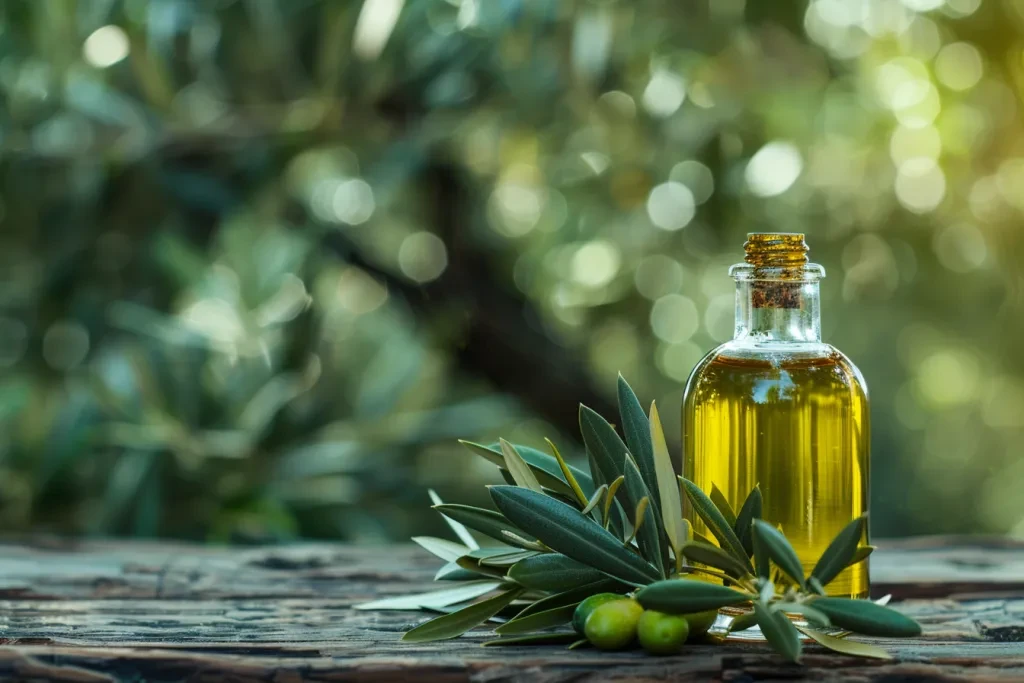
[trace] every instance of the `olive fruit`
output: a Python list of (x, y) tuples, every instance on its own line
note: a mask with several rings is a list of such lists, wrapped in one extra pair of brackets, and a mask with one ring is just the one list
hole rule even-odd
[(596, 647), (603, 650), (614, 650), (621, 649), (631, 644), (636, 636), (638, 622), (644, 612), (642, 607), (635, 601), (631, 599), (621, 599), (596, 606), (585, 622), (585, 635), (589, 642)]
[(712, 609), (702, 612), (684, 615), (689, 625), (689, 633), (691, 637), (700, 636), (705, 635), (717, 619), (718, 614), (717, 610)]
[(572, 623), (576, 632), (582, 635), (584, 634), (584, 627), (587, 619), (597, 606), (613, 601), (625, 599), (623, 595), (605, 592), (593, 595), (582, 601), (575, 609)]
[(672, 615), (652, 610), (646, 610), (640, 618), (637, 627), (637, 633), (640, 643), (644, 650), (651, 654), (662, 655), (669, 655), (678, 653), (687, 639), (690, 629), (687, 618), (681, 615)]

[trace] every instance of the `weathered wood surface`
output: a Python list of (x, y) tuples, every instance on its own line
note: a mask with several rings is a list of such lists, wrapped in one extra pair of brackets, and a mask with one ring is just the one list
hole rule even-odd
[(889, 663), (834, 656), (815, 646), (807, 646), (803, 667), (786, 664), (760, 644), (694, 645), (679, 657), (653, 658), (634, 652), (568, 651), (559, 646), (524, 648), (480, 648), (488, 633), (482, 630), (445, 643), (413, 645), (398, 643), (401, 633), (426, 618), (418, 613), (354, 611), (352, 605), (374, 598), (428, 589), (439, 562), (417, 547), (379, 549), (323, 544), (266, 549), (233, 549), (123, 542), (70, 544), (58, 541), (11, 544), (0, 546), (0, 679), (80, 681), (382, 681), (418, 679), (424, 683), (435, 681), (748, 680), (997, 681), (1024, 680), (1024, 544), (986, 539), (918, 539), (883, 545), (873, 558), (872, 575), (876, 590), (906, 599), (896, 606), (924, 623), (925, 635), (914, 640), (878, 642), (898, 658)]

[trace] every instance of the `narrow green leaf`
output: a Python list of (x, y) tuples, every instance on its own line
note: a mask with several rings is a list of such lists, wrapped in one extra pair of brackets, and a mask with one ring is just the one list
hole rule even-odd
[(711, 500), (722, 514), (729, 526), (735, 529), (737, 520), (736, 514), (722, 491), (717, 486), (713, 481), (710, 496)]
[(648, 418), (634, 392), (620, 373), (617, 380), (618, 401), (623, 431), (629, 451), (632, 455), (647, 488), (650, 492), (654, 510), (660, 510), (660, 502), (657, 472), (650, 425)]
[(507, 543), (526, 549), (530, 549), (540, 552), (549, 552), (548, 548), (539, 542), (531, 541), (520, 535), (511, 531), (503, 530), (502, 533), (503, 537)]
[(501, 512), (516, 525), (535, 536), (553, 550), (594, 568), (624, 582), (636, 585), (643, 585), (659, 578), (658, 570), (621, 544), (613, 535), (574, 508), (537, 492), (517, 487), (493, 486), (489, 488), (493, 500)]
[(487, 621), (516, 599), (524, 589), (514, 588), (502, 592), (486, 600), (472, 604), (455, 612), (437, 617), (405, 633), (401, 639), (405, 642), (428, 642), (458, 637), (467, 631)]
[(755, 574), (761, 579), (769, 580), (771, 576), (771, 570), (769, 558), (766, 547), (758, 535), (751, 533), (755, 570)]
[(863, 535), (867, 520), (865, 516), (861, 516), (845, 526), (833, 540), (822, 555), (811, 572), (811, 576), (817, 578), (824, 587), (832, 580), (850, 564), (856, 555), (859, 543)]
[[(573, 495), (571, 488), (567, 482), (562, 478), (561, 470), (555, 458), (537, 449), (519, 444), (515, 444), (516, 452), (527, 462), (542, 485), (567, 495)], [(501, 468), (505, 468), (504, 456), (499, 443), (485, 445), (463, 440), (458, 442), (474, 453), (484, 458)], [(590, 474), (569, 464), (570, 469), (585, 495), (589, 496), (595, 488), (594, 482)]]
[(820, 627), (831, 627), (831, 622), (827, 615), (811, 606), (807, 603), (783, 602), (776, 602), (771, 605), (772, 610), (781, 611), (788, 614), (799, 614), (806, 618), (808, 622)]
[(826, 648), (839, 653), (854, 656), (887, 660), (893, 659), (892, 655), (878, 647), (868, 644), (832, 636), (810, 628), (795, 626), (798, 630)]
[[(586, 447), (600, 471), (604, 482), (611, 482), (624, 473), (624, 461), (627, 449), (625, 444), (608, 421), (588, 407), (581, 405), (579, 415), (581, 433)], [(625, 506), (626, 502), (624, 491), (619, 499)]]
[(871, 545), (859, 546), (854, 554), (854, 558), (848, 563), (847, 567), (853, 566), (867, 559), (872, 553), (875, 550), (876, 546)]
[(647, 497), (643, 497), (637, 505), (634, 519), (632, 532), (628, 538), (624, 540), (624, 545), (629, 546), (632, 542), (643, 525), (647, 509), (651, 500)]
[(486, 577), (482, 574), (478, 572), (465, 569), (461, 567), (455, 562), (449, 562), (442, 566), (434, 576), (434, 581), (464, 581), (479, 580)]
[(835, 626), (864, 635), (887, 637), (913, 637), (921, 634), (921, 626), (916, 621), (896, 611), (869, 601), (844, 598), (820, 597), (813, 600), (810, 604), (827, 615)]
[(735, 617), (730, 623), (728, 629), (729, 633), (733, 633), (749, 629), (750, 628), (757, 624), (757, 616), (754, 611), (750, 611), (741, 614)]
[(561, 455), (554, 443), (549, 439), (545, 439), (562, 472), (563, 477), (571, 489), (578, 503), (582, 506), (588, 505), (588, 500), (572, 471)]
[[(464, 525), (452, 519), (442, 515), (446, 522), (462, 543), (470, 549), (475, 549), (480, 547), (475, 539)], [(443, 501), (437, 493), (432, 489), (428, 489), (428, 494), (434, 506), (443, 504)]]
[(550, 628), (568, 623), (572, 620), (577, 603), (562, 606), (522, 617), (517, 617), (496, 628), (495, 632), (503, 636), (529, 633)]
[(688, 540), (683, 518), (677, 476), (668, 449), (662, 425), (656, 404), (652, 401), (649, 420), (659, 503), (663, 526), (669, 543), (677, 555), (680, 549)]
[(503, 439), (499, 439), (499, 443), (504, 457), (505, 466), (515, 481), (517, 485), (543, 494), (542, 487), (536, 476), (532, 470), (522, 457), (511, 444)]
[(759, 486), (755, 486), (745, 500), (737, 516), (735, 530), (745, 551), (749, 557), (753, 554), (752, 527), (752, 519), (758, 519), (762, 517), (763, 500)]
[(586, 649), (591, 647), (589, 640), (585, 638), (574, 641), (572, 644), (571, 643), (567, 649), (571, 650), (582, 649)]
[(722, 514), (706, 494), (694, 483), (684, 478), (679, 477), (686, 494), (695, 511), (718, 541), (721, 547), (732, 555), (743, 564), (749, 566), (749, 558), (732, 528)]
[(575, 642), (580, 636), (574, 632), (560, 632), (556, 633), (547, 633), (523, 635), (510, 637), (505, 637), (494, 640), (487, 641), (482, 644), (485, 647), (540, 645), (562, 644)]
[[(663, 579), (666, 575), (668, 553), (662, 547), (663, 531), (660, 526), (661, 516), (657, 508), (653, 495), (649, 490), (634, 458), (627, 454), (624, 466), (624, 482), (629, 500), (638, 507), (634, 531), (642, 556), (659, 569)], [(639, 509), (640, 501), (647, 499), (650, 512), (645, 509), (642, 517)]]
[(762, 520), (753, 520), (753, 534), (757, 537), (768, 556), (776, 565), (783, 572), (800, 587), (804, 588), (806, 584), (802, 564), (790, 543), (780, 531), (770, 524)]
[(605, 496), (608, 490), (608, 485), (602, 484), (594, 493), (590, 499), (586, 504), (582, 511), (583, 514), (589, 514), (594, 509), (595, 509)]
[(605, 526), (607, 527), (613, 513), (612, 507), (617, 493), (624, 481), (624, 475), (620, 475), (608, 485), (605, 496), (605, 500), (602, 512), (602, 517), (605, 521)]
[(603, 580), (606, 576), (599, 571), (561, 554), (551, 553), (531, 557), (517, 563), (508, 571), (508, 577), (521, 585), (533, 590), (556, 592), (569, 590), (575, 587)]
[(508, 542), (502, 531), (509, 531), (527, 537), (523, 532), (497, 511), (458, 504), (443, 504), (433, 507), (439, 512), (491, 538), (504, 542)]
[(437, 557), (448, 562), (453, 562), (470, 552), (470, 548), (448, 540), (439, 538), (422, 536), (423, 537), (413, 537), (411, 540), (421, 547)]
[(486, 557), (480, 559), (480, 566), (499, 567), (511, 567), (521, 561), (538, 555), (538, 552), (533, 550), (514, 550), (512, 551)]
[(608, 578), (601, 581), (580, 586), (567, 591), (547, 596), (529, 605), (515, 616), (519, 618), (569, 604), (577, 604), (588, 597), (599, 593), (612, 592), (625, 594), (632, 588)]
[(758, 601), (753, 604), (757, 622), (765, 638), (774, 649), (787, 660), (793, 662), (799, 662), (802, 647), (799, 635), (795, 627), (783, 613), (773, 611), (764, 603)]
[(652, 609), (671, 614), (688, 614), (742, 603), (750, 600), (751, 596), (727, 587), (702, 581), (686, 579), (669, 579), (653, 583), (639, 590), (636, 594), (636, 598), (645, 609)]
[(482, 558), (475, 558), (468, 556), (464, 556), (457, 559), (455, 564), (468, 571), (473, 571), (488, 576), (500, 579), (504, 578), (507, 572), (507, 568), (487, 566), (481, 564)]
[(396, 610), (405, 611), (409, 610), (438, 609), (477, 598), (501, 586), (501, 582), (489, 580), (463, 584), (457, 587), (427, 592), (380, 599), (356, 605), (353, 609), (362, 610)]
[(681, 552), (688, 560), (719, 569), (723, 570), (728, 574), (737, 578), (751, 575), (750, 568), (740, 563), (730, 554), (716, 546), (694, 541), (683, 545)]

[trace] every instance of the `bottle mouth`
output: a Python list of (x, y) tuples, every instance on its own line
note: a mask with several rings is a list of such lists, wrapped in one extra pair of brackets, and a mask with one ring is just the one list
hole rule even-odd
[(803, 233), (764, 232), (766, 233), (748, 233), (747, 240), (744, 245), (744, 262), (730, 267), (730, 275), (739, 280), (762, 280), (815, 281), (825, 276), (825, 271), (820, 265), (809, 262), (808, 255), (809, 250)]

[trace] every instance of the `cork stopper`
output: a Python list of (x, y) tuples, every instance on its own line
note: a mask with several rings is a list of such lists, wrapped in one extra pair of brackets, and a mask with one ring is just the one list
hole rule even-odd
[(757, 268), (792, 268), (799, 269), (808, 263), (808, 249), (802, 233), (749, 233), (744, 245), (745, 255), (745, 262)]

